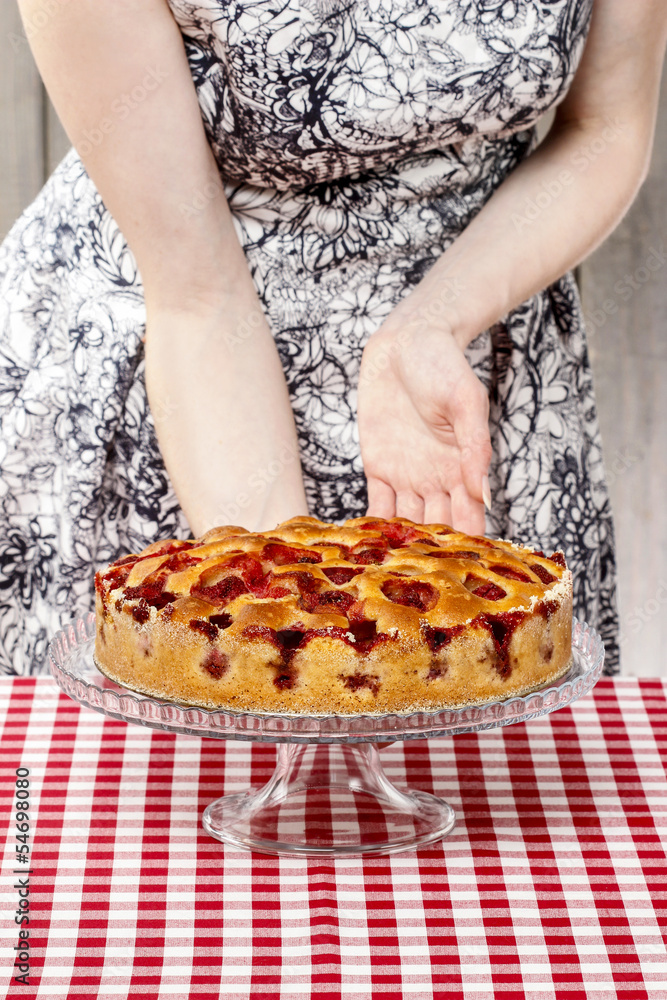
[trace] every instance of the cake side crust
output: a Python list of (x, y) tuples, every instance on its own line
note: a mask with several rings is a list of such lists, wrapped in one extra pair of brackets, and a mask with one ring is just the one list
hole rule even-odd
[[(95, 657), (100, 670), (114, 681), (151, 696), (212, 709), (299, 714), (369, 714), (400, 713), (475, 705), (523, 694), (563, 676), (571, 663), (572, 590), (570, 573), (566, 570), (554, 587), (543, 595), (542, 610), (518, 609), (522, 618), (515, 626), (499, 663), (497, 636), (478, 616), (459, 626), (461, 630), (443, 648), (434, 652), (422, 641), (398, 629), (364, 654), (340, 637), (340, 625), (331, 627), (338, 635), (317, 635), (291, 653), (288, 664), (271, 639), (221, 632), (213, 640), (181, 621), (164, 620), (156, 608), (151, 608), (147, 621), (139, 622), (123, 607), (117, 610), (110, 594), (98, 589)], [(432, 627), (424, 616), (420, 627)]]

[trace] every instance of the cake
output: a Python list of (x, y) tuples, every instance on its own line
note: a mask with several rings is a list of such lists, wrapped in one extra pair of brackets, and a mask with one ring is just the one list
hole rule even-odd
[(561, 676), (571, 663), (572, 577), (561, 552), (546, 554), (508, 541), (464, 534), (442, 524), (419, 525), (404, 518), (355, 517), (341, 526), (297, 516), (269, 531), (253, 533), (233, 525), (213, 529), (197, 540), (163, 540), (96, 573), (96, 664), (107, 677), (138, 692), (186, 704), (239, 711), (302, 714), (402, 713), (474, 705), (527, 693)]

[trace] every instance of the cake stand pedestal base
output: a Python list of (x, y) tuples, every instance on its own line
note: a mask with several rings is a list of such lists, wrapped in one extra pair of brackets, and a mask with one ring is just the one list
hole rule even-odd
[(445, 837), (455, 826), (455, 811), (442, 800), (422, 791), (402, 792), (390, 782), (382, 768), (378, 751), (373, 743), (323, 744), (296, 744), (280, 743), (278, 749), (276, 767), (271, 779), (260, 789), (224, 796), (210, 804), (204, 811), (203, 827), (212, 837), (238, 847), (276, 855), (340, 857), (392, 853), (411, 850)]

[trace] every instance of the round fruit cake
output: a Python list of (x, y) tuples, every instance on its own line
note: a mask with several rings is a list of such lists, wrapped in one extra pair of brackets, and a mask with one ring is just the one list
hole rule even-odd
[(95, 658), (99, 669), (114, 681), (155, 697), (209, 708), (304, 714), (401, 713), (477, 704), (527, 692), (564, 674), (571, 661), (572, 577), (560, 552), (549, 555), (507, 541), (467, 535), (441, 524), (420, 525), (405, 519), (355, 518), (340, 526), (297, 516), (269, 531), (253, 533), (237, 526), (216, 527), (197, 540), (159, 542), (96, 573), (97, 615)]

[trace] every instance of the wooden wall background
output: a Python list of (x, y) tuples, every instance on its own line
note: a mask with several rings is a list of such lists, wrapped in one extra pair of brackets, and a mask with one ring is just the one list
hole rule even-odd
[[(651, 173), (631, 211), (608, 241), (578, 271), (587, 321), (605, 456), (616, 523), (619, 570), (623, 673), (642, 676), (667, 674), (667, 253), (666, 239), (667, 199), (667, 80), (666, 76)], [(1, 0), (0, 11), (0, 236), (5, 234), (67, 150), (69, 145), (42, 88), (13, 0)]]

